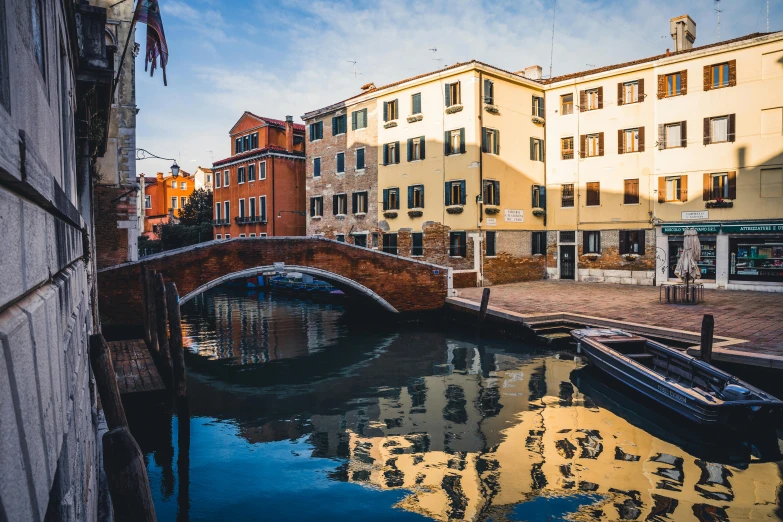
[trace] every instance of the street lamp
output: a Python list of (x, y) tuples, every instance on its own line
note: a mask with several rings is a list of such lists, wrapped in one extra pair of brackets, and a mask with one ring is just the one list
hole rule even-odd
[(135, 160), (140, 161), (146, 159), (153, 158), (165, 160), (170, 161), (174, 161), (170, 168), (173, 177), (177, 178), (180, 172), (180, 168), (175, 159), (169, 158), (164, 158), (156, 155), (144, 149), (136, 148), (138, 149), (133, 149), (136, 153)]

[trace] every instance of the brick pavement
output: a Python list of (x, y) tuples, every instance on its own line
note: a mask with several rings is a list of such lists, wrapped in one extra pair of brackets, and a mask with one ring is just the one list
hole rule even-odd
[[(700, 332), (703, 314), (710, 313), (715, 317), (715, 334), (748, 341), (732, 346), (733, 350), (772, 355), (783, 356), (783, 294), (763, 292), (704, 290), (704, 304), (692, 305), (659, 304), (659, 291), (658, 287), (608, 284), (593, 284), (550, 280), (492, 286), (490, 305), (524, 314), (566, 312), (694, 332)], [(460, 297), (479, 302), (483, 288), (466, 288), (458, 290)]]

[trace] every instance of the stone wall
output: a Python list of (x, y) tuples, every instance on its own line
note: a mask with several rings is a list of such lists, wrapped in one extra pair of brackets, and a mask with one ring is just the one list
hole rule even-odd
[(129, 229), (137, 226), (136, 191), (122, 186), (97, 185), (94, 189), (95, 223), (95, 238), (97, 247), (97, 264), (98, 268), (116, 265), (126, 262), (131, 259), (131, 249), (138, 250), (138, 243), (129, 241)]
[(583, 234), (577, 234), (578, 268), (579, 280), (585, 282), (601, 282), (640, 285), (652, 285), (655, 274), (656, 252), (656, 239), (654, 230), (647, 230), (645, 234), (645, 254), (633, 259), (624, 256), (619, 253), (619, 230), (601, 230), (601, 251), (599, 255), (584, 255)]

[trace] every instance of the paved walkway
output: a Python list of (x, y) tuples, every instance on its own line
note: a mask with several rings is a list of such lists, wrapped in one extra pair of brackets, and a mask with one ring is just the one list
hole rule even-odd
[[(709, 313), (715, 317), (715, 335), (744, 339), (746, 342), (730, 346), (733, 350), (772, 355), (783, 356), (783, 293), (710, 290), (704, 290), (705, 303), (696, 305), (659, 304), (659, 287), (561, 281), (552, 280), (491, 286), (490, 305), (524, 314), (566, 312), (694, 332), (700, 332), (703, 315)], [(459, 296), (478, 302), (481, 298), (482, 288), (458, 289)]]

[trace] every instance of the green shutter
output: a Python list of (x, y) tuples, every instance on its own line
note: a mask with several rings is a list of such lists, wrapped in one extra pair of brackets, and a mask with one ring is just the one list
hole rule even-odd
[(395, 160), (396, 159), (395, 163), (400, 163), (400, 142), (398, 141), (396, 142), (395, 143), (396, 156)]
[(535, 138), (531, 137), (530, 138), (530, 159), (531, 161), (535, 161)]
[(419, 137), (420, 141), (420, 159), (425, 159), (425, 143), (426, 141), (424, 136), (420, 136), (422, 137)]
[(494, 181), (495, 189), (495, 205), (500, 205), (500, 182), (498, 181)]
[(389, 209), (388, 208), (389, 190), (390, 189), (383, 189), (383, 202), (382, 207), (384, 211)]
[(461, 198), (460, 203), (462, 205), (466, 204), (466, 181), (459, 181), (460, 185)]
[(357, 111), (353, 111), (352, 114), (352, 130), (356, 130), (357, 126)]
[(444, 193), (445, 197), (444, 202), (446, 206), (452, 205), (451, 200), (451, 192), (450, 190), (451, 186), (451, 182), (446, 182), (445, 185)]
[(337, 117), (333, 117), (332, 120), (332, 135), (334, 136), (338, 134), (338, 127), (337, 122), (338, 118)]
[(352, 213), (357, 213), (358, 209), (358, 193), (354, 192), (352, 195)]
[(482, 127), (482, 151), (486, 153), (490, 152), (489, 147), (487, 135), (487, 129), (486, 127)]
[(420, 191), (421, 197), (420, 195), (421, 202), (420, 200), (421, 208), (424, 208), (425, 203), (424, 196), (424, 185), (420, 185)]
[(385, 122), (388, 121), (388, 102), (383, 102), (383, 118)]
[(494, 138), (495, 136), (494, 144), (493, 153), (497, 155), (499, 154), (499, 130), (494, 130)]
[(450, 91), (450, 84), (446, 84), (445, 87), (445, 103), (446, 107), (447, 107), (451, 106)]
[(546, 186), (542, 185), (539, 188), (539, 201), (540, 207), (546, 210)]
[(465, 153), (466, 148), (465, 139), (465, 129), (461, 127), (460, 132), (460, 153)]
[(408, 186), (408, 208), (413, 208), (413, 192), (414, 186)]
[(388, 144), (384, 144), (383, 147), (382, 157), (383, 165), (388, 165)]
[(413, 140), (414, 139), (410, 138), (407, 141), (407, 160), (409, 163), (412, 159), (412, 146)]
[(445, 131), (444, 134), (444, 155), (448, 155), (452, 153), (451, 149), (450, 136), (450, 131)]

